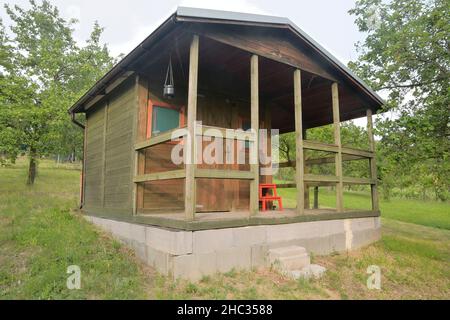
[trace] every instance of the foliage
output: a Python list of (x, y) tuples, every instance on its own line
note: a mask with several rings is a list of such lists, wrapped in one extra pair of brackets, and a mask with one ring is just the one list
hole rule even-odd
[(58, 9), (45, 0), (40, 3), (30, 0), (30, 9), (24, 9), (18, 6), (5, 5), (6, 12), (12, 21), (9, 38), (2, 23), (0, 29), (1, 44), (0, 49), (0, 154), (13, 161), (21, 152), (26, 152), (30, 159), (28, 182), (33, 184), (37, 160), (44, 155), (57, 154), (81, 153), (82, 143), (82, 131), (70, 122), (66, 109), (103, 74), (114, 62), (105, 45), (100, 44), (100, 37), (103, 29), (96, 23), (89, 38), (84, 46), (79, 46), (73, 38), (73, 27), (77, 20), (66, 21), (60, 17)]
[[(368, 138), (366, 130), (356, 125), (352, 121), (341, 123), (341, 140), (343, 145), (363, 149), (368, 149)], [(279, 143), (280, 145), (280, 161), (289, 161), (294, 164), (296, 151), (295, 146), (295, 132), (280, 135)], [(345, 176), (364, 177), (369, 177), (369, 169), (367, 160), (359, 160), (357, 161), (345, 161), (343, 164), (343, 171)], [(326, 143), (334, 143), (334, 133), (332, 124), (331, 125), (308, 129), (306, 133), (308, 140), (318, 141)], [(326, 164), (308, 166), (309, 172), (314, 174), (335, 175), (334, 163)], [(305, 159), (313, 159), (333, 156), (333, 154), (317, 151), (305, 150)], [(283, 180), (294, 180), (295, 171), (288, 168), (279, 170), (277, 178)]]
[(364, 43), (358, 43), (359, 59), (349, 65), (376, 90), (384, 90), (389, 94), (386, 109), (392, 111), (393, 117), (382, 118), (376, 123), (377, 133), (381, 138), (379, 148), (381, 159), (381, 180), (388, 187), (383, 190), (389, 191), (394, 180), (401, 183), (406, 187), (416, 185), (421, 188), (424, 197), (429, 189), (433, 190), (436, 199), (444, 200), (449, 198), (450, 164), (450, 46), (450, 13), (448, 0), (358, 0), (350, 13), (356, 17), (356, 23), (360, 31), (367, 33)]

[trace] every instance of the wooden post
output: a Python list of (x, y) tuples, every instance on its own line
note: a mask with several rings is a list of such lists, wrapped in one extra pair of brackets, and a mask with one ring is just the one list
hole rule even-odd
[(374, 153), (374, 157), (369, 159), (370, 166), (371, 178), (376, 182), (373, 184), (371, 184), (371, 194), (372, 210), (377, 211), (379, 210), (379, 203), (377, 187), (377, 170), (375, 156), (375, 143), (373, 133), (373, 129), (372, 110), (367, 108), (367, 128), (369, 143), (369, 150)]
[(255, 135), (255, 140), (252, 144), (252, 148), (250, 149), (251, 169), (254, 177), (250, 184), (250, 214), (252, 215), (257, 213), (259, 209), (259, 194), (258, 190), (259, 186), (259, 150), (258, 139), (259, 135), (258, 131), (259, 127), (259, 74), (258, 55), (252, 55), (250, 63), (251, 97), (251, 128)]
[[(133, 168), (134, 168), (133, 175), (135, 176), (140, 174), (144, 174), (145, 164), (145, 151), (141, 150), (141, 151), (134, 150), (134, 143), (140, 142), (145, 139), (145, 135), (147, 128), (147, 114), (148, 92), (148, 83), (146, 79), (140, 75), (136, 75), (135, 84), (135, 90), (136, 106), (133, 115), (133, 134), (132, 139), (134, 142), (132, 148), (133, 148), (132, 152), (134, 156), (132, 160)], [(133, 214), (136, 215), (138, 210), (143, 208), (144, 204), (144, 183), (133, 183), (132, 199)]]
[(313, 207), (314, 209), (318, 209), (318, 198), (319, 188), (320, 187), (316, 186), (314, 188), (314, 202)]
[(297, 196), (297, 214), (303, 214), (305, 207), (305, 187), (303, 179), (304, 177), (304, 164), (303, 141), (302, 112), (302, 104), (301, 81), (301, 72), (298, 68), (294, 72), (294, 98), (295, 120), (295, 130), (296, 152), (296, 174)]
[(338, 178), (338, 182), (336, 184), (336, 207), (338, 212), (343, 212), (343, 183), (342, 160), (342, 147), (340, 133), (340, 124), (339, 103), (338, 84), (333, 82), (332, 87), (332, 104), (333, 116), (334, 138), (334, 142), (338, 147), (338, 151), (335, 155), (335, 173)]
[(189, 221), (195, 220), (194, 219), (196, 208), (196, 185), (195, 181), (196, 157), (197, 150), (196, 149), (196, 140), (195, 132), (197, 109), (197, 93), (198, 71), (199, 39), (198, 35), (194, 35), (190, 47), (189, 70), (188, 99), (187, 122), (188, 138), (191, 142), (186, 144), (191, 148), (186, 152), (190, 153), (190, 160), (185, 165), (186, 170), (185, 187), (185, 219)]
[[(309, 190), (308, 183), (305, 182), (304, 185), (304, 207), (305, 209), (309, 209), (310, 207), (309, 194)], [(305, 154), (303, 155), (304, 161), (304, 174), (308, 174), (309, 172), (309, 168), (306, 164), (306, 160), (307, 160), (305, 152), (302, 152)], [(303, 137), (302, 135), (303, 140), (306, 140), (307, 138), (307, 133), (306, 129), (303, 129)]]

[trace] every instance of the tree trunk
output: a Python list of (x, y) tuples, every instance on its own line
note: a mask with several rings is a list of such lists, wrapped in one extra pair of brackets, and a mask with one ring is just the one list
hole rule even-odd
[(33, 147), (32, 149), (31, 147), (29, 157), (30, 157), (29, 162), (28, 176), (27, 181), (27, 185), (33, 185), (34, 183), (37, 171), (36, 151)]

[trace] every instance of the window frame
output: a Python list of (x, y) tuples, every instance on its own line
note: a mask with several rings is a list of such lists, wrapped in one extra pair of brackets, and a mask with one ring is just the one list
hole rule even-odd
[(153, 136), (157, 136), (159, 134), (152, 135), (153, 119), (152, 120), (153, 114), (153, 108), (156, 107), (165, 108), (175, 110), (179, 112), (179, 124), (178, 128), (185, 126), (185, 106), (178, 106), (159, 101), (153, 101), (150, 99), (148, 99), (147, 112), (147, 119), (146, 138), (149, 139)]

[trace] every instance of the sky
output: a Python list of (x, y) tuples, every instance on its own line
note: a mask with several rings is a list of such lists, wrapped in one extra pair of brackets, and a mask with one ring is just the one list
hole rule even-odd
[[(262, 14), (286, 17), (291, 20), (344, 63), (356, 58), (357, 54), (354, 47), (355, 42), (363, 39), (364, 35), (358, 31), (354, 21), (354, 17), (348, 14), (348, 10), (352, 8), (355, 0), (296, 0), (257, 0), (224, 0), (220, 1), (210, 0), (166, 0), (160, 1), (138, 0), (94, 0), (50, 0), (50, 2), (58, 7), (62, 16), (66, 18), (76, 18), (80, 21), (76, 26), (75, 37), (81, 44), (87, 39), (96, 19), (105, 30), (102, 38), (108, 45), (113, 55), (129, 52), (180, 6), (185, 6)], [(28, 0), (6, 0), (5, 2), (12, 5), (17, 4), (22, 7), (28, 7)], [(1, 8), (1, 17), (5, 24), (9, 25), (9, 19), (6, 15), (5, 10)]]
[[(225, 10), (287, 17), (346, 65), (349, 61), (357, 58), (355, 43), (364, 39), (364, 34), (359, 32), (354, 22), (354, 17), (348, 14), (348, 10), (354, 6), (354, 0), (258, 0), (165, 0), (161, 1), (139, 0), (50, 0), (50, 2), (58, 7), (61, 14), (65, 18), (75, 18), (80, 21), (75, 27), (75, 39), (82, 44), (89, 36), (95, 21), (105, 28), (102, 39), (108, 46), (112, 54), (116, 56), (122, 53), (127, 54), (180, 6)], [(5, 0), (6, 3), (23, 7), (28, 7), (28, 0)], [(0, 17), (7, 26), (10, 22), (5, 11), (2, 7)]]

